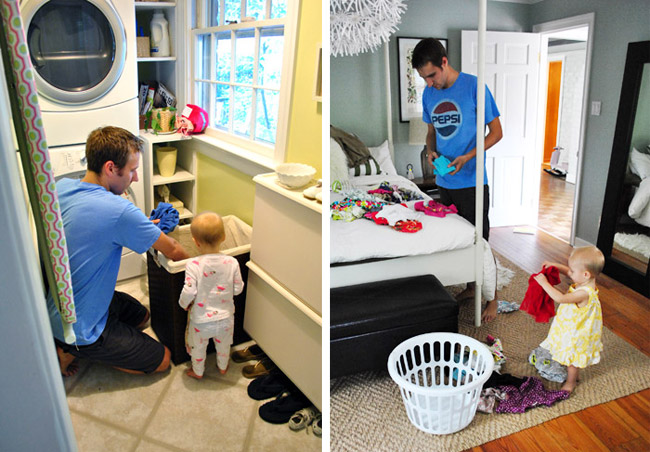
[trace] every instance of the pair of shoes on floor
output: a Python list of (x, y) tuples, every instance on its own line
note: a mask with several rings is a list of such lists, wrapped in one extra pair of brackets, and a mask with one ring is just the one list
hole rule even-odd
[(291, 417), (288, 423), (291, 430), (298, 431), (308, 427), (313, 424), (312, 429), (316, 436), (321, 436), (321, 427), (316, 425), (316, 421), (321, 422), (322, 416), (316, 407), (312, 405), (295, 412)]
[(296, 412), (304, 408), (311, 406), (312, 404), (309, 400), (303, 393), (296, 389), (290, 392), (285, 392), (281, 394), (273, 400), (266, 403), (260, 406), (258, 411), (261, 418), (265, 421), (274, 424), (282, 424), (287, 423)]
[(275, 397), (285, 392), (298, 390), (288, 377), (276, 368), (266, 375), (260, 376), (251, 381), (247, 388), (247, 392), (250, 397), (255, 400), (263, 400)]
[(236, 363), (241, 363), (253, 360), (258, 360), (266, 357), (266, 355), (257, 343), (241, 350), (234, 351), (231, 355), (231, 359)]
[(261, 360), (255, 364), (247, 365), (242, 368), (242, 375), (245, 377), (250, 379), (265, 375), (268, 375), (271, 371), (277, 367), (270, 358), (266, 357)]

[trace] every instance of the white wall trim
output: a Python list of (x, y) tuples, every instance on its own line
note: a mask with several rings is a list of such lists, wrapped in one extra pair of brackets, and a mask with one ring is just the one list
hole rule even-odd
[[(586, 134), (586, 127), (588, 111), (589, 93), (594, 33), (595, 13), (589, 13), (534, 25), (533, 31), (542, 35), (542, 55), (547, 55), (548, 36), (556, 32), (574, 28), (587, 26), (589, 28), (586, 49), (585, 74), (585, 79), (583, 93), (583, 114), (581, 119), (577, 167), (576, 186), (574, 198), (574, 204), (570, 237), (569, 243), (573, 246), (576, 242), (576, 230), (580, 200), (580, 194), (583, 168), (583, 158)], [(546, 65), (546, 61), (542, 61), (542, 65)], [(539, 148), (535, 152), (542, 152)]]

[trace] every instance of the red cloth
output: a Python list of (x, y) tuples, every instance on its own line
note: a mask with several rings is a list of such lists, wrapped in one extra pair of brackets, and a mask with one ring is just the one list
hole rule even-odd
[(557, 285), (560, 281), (559, 271), (554, 265), (543, 269), (541, 272), (531, 275), (529, 279), (529, 286), (519, 309), (532, 315), (537, 323), (547, 323), (551, 317), (555, 316), (555, 308), (553, 299), (549, 296), (534, 278), (536, 276), (540, 274), (544, 274), (552, 286)]

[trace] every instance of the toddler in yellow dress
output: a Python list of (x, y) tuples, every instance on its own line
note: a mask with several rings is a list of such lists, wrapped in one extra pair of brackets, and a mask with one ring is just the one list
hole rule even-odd
[(602, 348), (601, 336), (602, 332), (602, 313), (595, 280), (604, 267), (604, 257), (601, 251), (593, 245), (574, 249), (569, 258), (567, 266), (558, 263), (544, 262), (543, 267), (554, 266), (562, 273), (569, 276), (574, 283), (565, 295), (551, 285), (543, 274), (536, 275), (535, 279), (550, 297), (559, 305), (548, 335), (540, 346), (550, 351), (553, 360), (567, 366), (568, 377), (561, 389), (571, 392), (576, 386), (580, 369), (599, 362)]

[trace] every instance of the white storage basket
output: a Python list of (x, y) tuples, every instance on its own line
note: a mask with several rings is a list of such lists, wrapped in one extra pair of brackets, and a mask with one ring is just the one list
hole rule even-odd
[(397, 346), (391, 353), (388, 359), (388, 368), (390, 376), (399, 386), (409, 420), (418, 428), (428, 433), (441, 434), (453, 433), (463, 429), (471, 422), (475, 415), (483, 385), (493, 371), (494, 363), (492, 354), (486, 345), (470, 337), (453, 333), (427, 333), (408, 339)]

